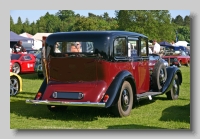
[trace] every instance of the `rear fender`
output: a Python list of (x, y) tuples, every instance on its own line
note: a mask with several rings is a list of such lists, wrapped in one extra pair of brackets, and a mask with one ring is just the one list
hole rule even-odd
[[(38, 91), (38, 92), (36, 93), (40, 92), (42, 95), (39, 100), (41, 100), (44, 93), (46, 89), (47, 85), (47, 79), (45, 78), (42, 83)], [(37, 94), (36, 94), (35, 98), (33, 99), (37, 100), (36, 99)]]
[(172, 85), (174, 79), (176, 74), (178, 75), (179, 82), (180, 86), (182, 82), (182, 74), (180, 69), (175, 66), (170, 66), (166, 68), (167, 72), (167, 79), (162, 89), (162, 94), (163, 94), (167, 92), (171, 89)]
[(107, 102), (106, 101), (106, 105), (105, 107), (107, 108), (112, 106), (117, 103), (119, 95), (120, 95), (120, 90), (122, 85), (125, 80), (129, 81), (130, 85), (131, 84), (133, 91), (134, 98), (136, 98), (135, 95), (136, 92), (135, 83), (134, 77), (132, 75), (129, 71), (121, 71), (114, 79), (106, 92), (107, 95), (109, 95), (109, 98)]

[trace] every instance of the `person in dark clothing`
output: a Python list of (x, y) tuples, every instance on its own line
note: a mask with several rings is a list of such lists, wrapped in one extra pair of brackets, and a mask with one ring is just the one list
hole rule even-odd
[(18, 43), (13, 46), (14, 53), (22, 52), (26, 52), (26, 50), (22, 45), (22, 41), (20, 40), (17, 42)]

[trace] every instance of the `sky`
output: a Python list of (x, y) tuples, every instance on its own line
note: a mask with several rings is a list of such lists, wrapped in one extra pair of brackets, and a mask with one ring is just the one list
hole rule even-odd
[[(20, 17), (21, 17), (22, 22), (24, 22), (27, 17), (29, 21), (31, 24), (33, 21), (37, 21), (40, 17), (45, 15), (48, 11), (50, 14), (54, 14), (59, 11), (57, 10), (12, 10), (11, 9), (10, 14), (12, 17), (14, 21), (14, 23), (16, 23), (19, 16)], [(82, 16), (88, 16), (88, 13), (92, 13), (96, 15), (103, 15), (104, 12), (107, 12), (108, 13), (110, 17), (115, 17), (115, 13), (114, 10), (72, 10), (76, 13), (74, 14), (80, 14)], [(174, 18), (179, 15), (181, 15), (183, 17), (187, 16), (185, 15), (190, 15), (190, 11), (188, 10), (169, 10), (170, 14), (171, 14), (172, 18)]]

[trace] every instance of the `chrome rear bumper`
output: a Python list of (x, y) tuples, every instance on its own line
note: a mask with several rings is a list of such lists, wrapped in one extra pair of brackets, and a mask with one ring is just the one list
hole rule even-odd
[(40, 100), (26, 100), (27, 105), (28, 104), (32, 104), (47, 105), (54, 105), (69, 106), (80, 106), (95, 107), (105, 107), (105, 103), (101, 103), (85, 102), (72, 102), (56, 101)]

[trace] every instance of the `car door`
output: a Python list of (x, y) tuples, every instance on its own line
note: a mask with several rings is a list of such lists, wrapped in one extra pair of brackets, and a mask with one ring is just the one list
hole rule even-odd
[(26, 55), (23, 55), (21, 59), (22, 63), (23, 71), (29, 72), (34, 71), (34, 66), (35, 62), (33, 58), (34, 57), (32, 57), (28, 54), (24, 54)]
[(138, 94), (139, 93), (147, 92), (149, 89), (149, 83), (150, 79), (149, 72), (149, 64), (148, 59), (149, 61), (148, 54), (148, 43), (147, 39), (142, 39), (137, 36), (130, 36), (132, 37), (128, 37), (128, 55), (131, 59), (131, 63), (132, 73), (136, 82), (137, 90)]
[(138, 87), (139, 93), (147, 92), (149, 89), (150, 78), (149, 65), (148, 48), (148, 40), (144, 38), (139, 38), (138, 56), (139, 56), (138, 61), (138, 69), (139, 83)]

